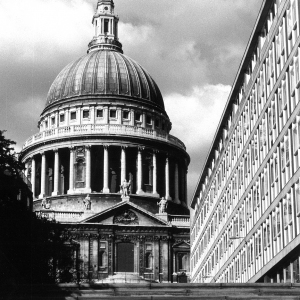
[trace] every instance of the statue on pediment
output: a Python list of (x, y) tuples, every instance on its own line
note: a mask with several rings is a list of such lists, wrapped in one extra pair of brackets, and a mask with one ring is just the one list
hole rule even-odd
[(126, 179), (125, 178), (122, 184), (123, 185), (120, 185), (122, 196), (120, 197), (124, 198), (129, 197), (129, 191), (131, 183), (130, 179), (127, 183)]
[(85, 207), (86, 210), (91, 210), (91, 200), (89, 194), (86, 194), (88, 195), (84, 198), (83, 203)]
[(167, 211), (168, 202), (163, 196), (162, 199), (157, 204), (159, 207), (159, 214), (163, 214), (168, 212)]
[(50, 209), (51, 207), (51, 201), (49, 199), (43, 198), (42, 202), (41, 203), (42, 208), (45, 209)]

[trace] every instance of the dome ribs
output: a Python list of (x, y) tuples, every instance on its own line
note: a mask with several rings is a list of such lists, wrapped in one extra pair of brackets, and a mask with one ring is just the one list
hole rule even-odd
[(108, 54), (108, 80), (107, 85), (108, 89), (106, 90), (106, 94), (117, 94), (118, 73), (117, 70), (116, 62), (115, 58), (112, 53), (113, 52), (107, 52)]
[(80, 58), (72, 64), (71, 65), (67, 75), (64, 77), (61, 85), (59, 99), (63, 98), (64, 97), (68, 97), (69, 95), (68, 91), (68, 87), (73, 76), (73, 72), (75, 68), (80, 62), (82, 58)]
[(109, 75), (108, 68), (108, 55), (110, 55), (106, 52), (108, 51), (104, 51), (104, 57), (105, 55), (104, 62), (104, 94), (107, 94), (107, 84)]
[(130, 87), (130, 95), (135, 97), (140, 95), (140, 91), (139, 84), (136, 79), (136, 73), (133, 67), (131, 62), (130, 61), (127, 57), (123, 55), (124, 64), (125, 63), (127, 68), (128, 74), (129, 83), (128, 83)]
[(140, 65), (130, 58), (116, 51), (100, 49), (96, 51), (92, 51), (66, 66), (59, 74), (54, 81), (49, 90), (47, 97), (46, 108), (51, 105), (60, 101), (64, 102), (71, 99), (83, 101), (90, 98), (84, 98), (90, 96), (103, 95), (117, 95), (130, 98), (135, 101), (148, 102), (164, 110), (163, 98), (157, 85), (148, 72)]
[(144, 73), (141, 68), (139, 64), (136, 63), (135, 66), (138, 76), (138, 80), (141, 84), (141, 97), (145, 99), (150, 100), (150, 89), (148, 81), (147, 83), (147, 78), (146, 78)]
[(58, 86), (61, 87), (62, 82), (60, 79), (64, 77), (64, 76), (68, 71), (72, 63), (70, 63), (61, 71), (55, 79), (50, 88), (47, 97), (46, 106), (51, 104), (52, 103), (57, 99), (56, 96), (57, 90), (58, 92), (58, 97), (60, 93), (60, 91), (58, 88)]
[(80, 95), (81, 93), (82, 83), (85, 69), (90, 56), (88, 55), (82, 58), (80, 63), (76, 65), (76, 66), (73, 71), (73, 74), (71, 82), (70, 87), (68, 87), (70, 91), (69, 94), (74, 95)]
[(94, 75), (95, 67), (95, 61), (97, 54), (92, 52), (85, 66), (83, 73), (81, 84), (80, 94), (87, 94), (92, 92), (92, 88)]
[(162, 97), (162, 96), (158, 88), (158, 87), (155, 82), (149, 74), (149, 73), (145, 71), (144, 74), (147, 78), (147, 83), (153, 87), (151, 88), (149, 88), (150, 94), (150, 100), (154, 102), (160, 106), (164, 108), (164, 104), (163, 101), (158, 101), (163, 98)]
[(128, 61), (131, 66), (133, 71), (132, 78), (132, 82), (135, 82), (137, 85), (138, 91), (139, 91), (137, 95), (132, 95), (134, 96), (138, 96), (142, 98), (143, 98), (143, 96), (142, 89), (143, 89), (141, 80), (136, 67), (136, 63), (133, 63), (133, 61), (129, 59), (128, 60)]
[(102, 56), (106, 57), (105, 51), (98, 51), (98, 58), (96, 70), (96, 75), (95, 92), (98, 93), (105, 93), (105, 68), (106, 62), (105, 64), (106, 58), (102, 59), (101, 58)]
[(117, 64), (118, 83), (118, 93), (123, 95), (127, 95), (129, 90), (129, 83), (128, 72), (123, 58), (116, 52), (113, 54), (117, 63), (116, 66)]

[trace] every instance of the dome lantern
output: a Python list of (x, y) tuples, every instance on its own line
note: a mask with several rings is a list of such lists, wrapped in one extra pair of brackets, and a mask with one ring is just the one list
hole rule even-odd
[(119, 18), (115, 15), (114, 10), (114, 4), (113, 0), (99, 0), (97, 4), (95, 15), (93, 17), (92, 23), (94, 26), (94, 30), (95, 34), (92, 40), (88, 46), (88, 52), (101, 49), (105, 49), (114, 50), (123, 53), (122, 48), (122, 44), (118, 40), (118, 24)]

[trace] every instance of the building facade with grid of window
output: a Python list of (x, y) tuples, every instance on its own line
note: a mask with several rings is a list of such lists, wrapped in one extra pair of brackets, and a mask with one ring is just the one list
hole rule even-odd
[(219, 126), (193, 196), (191, 206), (194, 210), (194, 215), (191, 221), (191, 282), (299, 282), (300, 230), (300, 159), (299, 155), (300, 129), (300, 84), (299, 63), (300, 55), (299, 16), (300, 0), (282, 0), (268, 1), (263, 2), (260, 12), (236, 77)]
[(120, 281), (128, 279), (132, 282), (146, 279), (166, 282), (177, 281), (177, 273), (189, 273), (189, 220), (189, 210), (187, 206), (186, 176), (190, 158), (183, 142), (170, 134), (172, 125), (165, 109), (163, 99), (158, 86), (146, 70), (130, 58), (123, 54), (122, 46), (118, 38), (118, 18), (114, 11), (114, 2), (110, 0), (99, 0), (93, 17), (94, 35), (88, 46), (88, 53), (66, 66), (55, 79), (49, 90), (45, 107), (40, 116), (38, 126), (39, 132), (27, 139), (20, 156), (26, 167), (26, 176), (31, 179), (33, 195), (33, 210), (39, 215), (53, 219), (64, 225), (66, 235), (70, 242), (80, 246), (74, 256), (78, 261), (76, 267), (81, 281)]

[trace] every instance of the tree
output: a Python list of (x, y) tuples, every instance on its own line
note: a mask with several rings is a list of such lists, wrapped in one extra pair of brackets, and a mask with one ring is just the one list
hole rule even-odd
[(69, 282), (73, 281), (73, 274), (69, 271), (74, 268), (73, 257), (74, 249), (64, 233), (64, 229), (61, 225), (54, 221), (38, 216), (19, 200), (19, 191), (24, 189), (32, 199), (32, 194), (27, 184), (23, 181), (22, 172), (25, 166), (17, 160), (16, 155), (12, 146), (14, 142), (4, 137), (4, 131), (0, 131), (0, 267), (0, 281), (2, 286), (7, 288), (7, 292), (14, 290), (14, 288), (23, 284), (27, 285), (44, 283)]
[(0, 204), (4, 205), (11, 201), (14, 201), (17, 197), (19, 193), (20, 189), (23, 189), (25, 184), (20, 174), (24, 169), (24, 164), (17, 160), (16, 155), (12, 146), (16, 144), (16, 143), (4, 137), (4, 131), (0, 131)]

